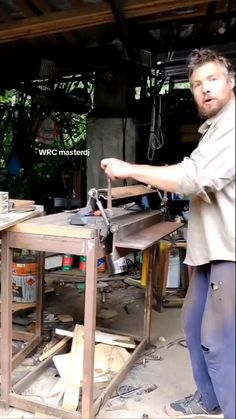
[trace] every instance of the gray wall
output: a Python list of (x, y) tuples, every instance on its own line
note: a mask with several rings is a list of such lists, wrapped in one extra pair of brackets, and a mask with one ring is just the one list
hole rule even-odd
[[(87, 191), (92, 188), (107, 188), (107, 179), (100, 167), (100, 162), (102, 158), (111, 157), (122, 159), (123, 138), (122, 125), (122, 118), (94, 118), (88, 118), (87, 137), (87, 147), (90, 151), (90, 155), (87, 159)], [(127, 119), (125, 140), (126, 148), (126, 161), (132, 162), (136, 162), (136, 139), (137, 135), (136, 120), (129, 118)], [(112, 182), (112, 186), (123, 186), (123, 181), (118, 181), (116, 182)], [(129, 181), (128, 184), (131, 184), (135, 182)]]

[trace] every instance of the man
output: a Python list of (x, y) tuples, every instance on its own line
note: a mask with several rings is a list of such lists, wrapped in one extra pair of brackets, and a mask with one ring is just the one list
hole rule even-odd
[(103, 159), (100, 165), (111, 179), (120, 179), (131, 178), (169, 192), (179, 192), (190, 196), (190, 216), (188, 226), (188, 243), (186, 263), (194, 267), (192, 276), (183, 308), (183, 325), (191, 360), (193, 373), (197, 388), (196, 393), (182, 400), (172, 403), (165, 408), (168, 415), (174, 417), (185, 417), (202, 414), (203, 416), (217, 414), (222, 410), (225, 419), (236, 419), (235, 410), (235, 117), (234, 72), (231, 64), (225, 57), (211, 50), (202, 49), (193, 51), (189, 58), (188, 67), (192, 92), (200, 114), (205, 121), (199, 130), (202, 136), (198, 146), (190, 156), (177, 165), (159, 167), (131, 164), (115, 159)]

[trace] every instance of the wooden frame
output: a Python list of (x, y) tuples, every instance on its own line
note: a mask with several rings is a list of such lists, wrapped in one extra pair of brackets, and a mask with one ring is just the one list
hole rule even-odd
[[(33, 412), (49, 413), (53, 415), (65, 418), (93, 418), (98, 412), (100, 408), (114, 391), (118, 384), (125, 376), (131, 366), (150, 342), (151, 313), (152, 309), (152, 287), (155, 271), (157, 251), (157, 240), (180, 227), (175, 223), (167, 223), (166, 230), (161, 223), (161, 234), (157, 234), (156, 243), (151, 236), (150, 241), (146, 240), (143, 245), (139, 244), (142, 250), (150, 247), (150, 258), (148, 284), (146, 288), (144, 318), (144, 331), (142, 339), (131, 356), (128, 362), (111, 382), (94, 403), (93, 398), (93, 382), (96, 317), (97, 273), (97, 260), (103, 252), (95, 229), (87, 227), (71, 226), (68, 222), (66, 213), (61, 213), (30, 220), (10, 228), (2, 234), (2, 253), (4, 261), (2, 275), (2, 349), (1, 353), (2, 375), (2, 386), (1, 401), (2, 407), (6, 409), (10, 406)], [(86, 256), (87, 260), (85, 296), (84, 323), (84, 351), (82, 404), (81, 413), (69, 411), (63, 408), (33, 401), (26, 397), (12, 392), (12, 381), (11, 372), (40, 341), (42, 318), (42, 288), (39, 294), (39, 302), (36, 332), (34, 336), (27, 344), (26, 350), (20, 352), (12, 359), (11, 351), (12, 329), (12, 283), (11, 272), (13, 248), (21, 248), (45, 252), (69, 253)], [(29, 383), (29, 379), (24, 377), (21, 381), (15, 384), (14, 389), (19, 391)], [(41, 288), (43, 275), (41, 269), (39, 285)], [(141, 237), (145, 237), (145, 230), (141, 232)], [(37, 374), (31, 373), (31, 379)], [(38, 367), (41, 373), (43, 367)], [(156, 234), (158, 223), (155, 227)], [(123, 243), (119, 242), (119, 248)], [(46, 361), (43, 365), (49, 365)]]

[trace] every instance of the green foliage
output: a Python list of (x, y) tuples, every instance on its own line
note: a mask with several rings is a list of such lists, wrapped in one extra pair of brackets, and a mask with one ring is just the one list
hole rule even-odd
[(6, 103), (14, 105), (13, 104), (15, 103), (17, 94), (15, 90), (12, 90), (8, 91), (1, 91), (0, 94), (0, 104)]
[(37, 142), (35, 128), (36, 118), (40, 117), (42, 122), (43, 117), (38, 114), (33, 107), (34, 105), (27, 95), (20, 94), (15, 91), (1, 92), (0, 101), (1, 120), (0, 133), (0, 169), (7, 169), (9, 160), (12, 154), (19, 154), (21, 162), (23, 160), (23, 172), (21, 178), (21, 191), (18, 193), (23, 197), (33, 197), (38, 192), (37, 189), (46, 189), (48, 184), (55, 182), (60, 179), (62, 174), (71, 174), (74, 168), (83, 164), (79, 156), (44, 156), (39, 154), (39, 149), (48, 149), (52, 148), (58, 150), (80, 149), (85, 147), (86, 135), (86, 115), (79, 115), (71, 113), (51, 113), (50, 117), (56, 121), (58, 126), (58, 133), (53, 143), (49, 145)]

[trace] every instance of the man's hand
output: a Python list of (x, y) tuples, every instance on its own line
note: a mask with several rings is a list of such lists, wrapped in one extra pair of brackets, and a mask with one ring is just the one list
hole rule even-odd
[(110, 179), (114, 180), (131, 178), (132, 176), (132, 169), (133, 165), (131, 164), (115, 158), (106, 158), (101, 161), (101, 167)]

